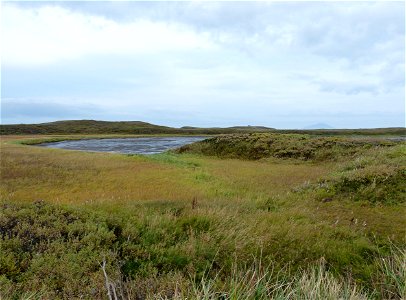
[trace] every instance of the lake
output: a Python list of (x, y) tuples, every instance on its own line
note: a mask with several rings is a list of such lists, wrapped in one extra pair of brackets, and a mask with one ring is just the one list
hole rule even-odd
[(68, 140), (64, 141), (40, 144), (39, 146), (51, 148), (100, 152), (108, 152), (128, 154), (152, 154), (161, 153), (171, 149), (174, 149), (182, 146), (188, 144), (206, 139), (208, 137), (202, 137), (195, 136), (191, 137), (153, 137), (131, 138), (94, 139), (74, 140)]

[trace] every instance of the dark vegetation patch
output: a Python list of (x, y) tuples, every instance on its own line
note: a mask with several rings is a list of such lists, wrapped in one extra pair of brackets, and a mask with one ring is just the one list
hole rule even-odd
[(97, 291), (102, 289), (99, 264), (103, 256), (108, 254), (108, 250), (112, 248), (117, 239), (114, 231), (105, 220), (99, 218), (95, 215), (83, 215), (57, 206), (46, 204), (41, 201), (28, 205), (3, 203), (0, 208), (0, 290), (6, 290), (7, 286), (12, 286), (14, 296), (21, 295), (20, 292), (25, 290), (36, 291), (47, 290), (47, 297), (55, 297), (60, 294), (66, 297), (76, 297), (83, 295), (98, 297)]
[(372, 174), (359, 174), (352, 176), (344, 176), (339, 180), (332, 184), (332, 189), (342, 197), (356, 201), (365, 201), (375, 203), (391, 204), (402, 203), (406, 202), (406, 169), (399, 169), (387, 174), (385, 171)]
[(355, 172), (351, 174), (343, 173), (328, 180), (324, 180), (308, 188), (317, 190), (317, 199), (324, 203), (335, 201), (347, 200), (352, 201), (369, 203), (377, 205), (392, 205), (401, 204), (406, 202), (406, 168), (400, 168), (389, 173), (384, 171), (372, 173), (360, 172)]
[(373, 151), (367, 152), (353, 160), (345, 162), (341, 169), (328, 178), (326, 181), (319, 183), (318, 187), (321, 197), (330, 197), (350, 200), (367, 202), (375, 204), (387, 204), (391, 205), (396, 204), (405, 203), (406, 199), (406, 147), (403, 143), (384, 151)]
[(406, 199), (406, 145), (401, 143), (389, 148), (374, 149), (364, 152), (359, 152), (357, 156), (350, 160), (344, 160), (339, 164), (342, 166), (325, 178), (320, 179), (317, 183), (310, 184), (308, 183), (293, 189), (294, 192), (312, 191), (316, 191), (316, 198), (323, 203), (346, 200), (368, 203), (375, 205), (396, 205), (405, 203)]
[(163, 214), (173, 215), (173, 221), (162, 221), (154, 225), (148, 220), (122, 220), (115, 215), (111, 216), (100, 211), (96, 212), (74, 209), (48, 204), (42, 200), (31, 204), (1, 203), (0, 208), (0, 295), (7, 290), (15, 297), (19, 298), (27, 291), (42, 291), (46, 298), (57, 298), (62, 297), (68, 299), (80, 297), (103, 299), (106, 295), (101, 267), (103, 261), (107, 261), (107, 271), (113, 279), (131, 280), (139, 276), (152, 279), (157, 274), (168, 274), (183, 270), (193, 259), (193, 267), (196, 272), (203, 272), (215, 255), (215, 251), (206, 246), (200, 249), (199, 257), (190, 256), (180, 245), (187, 242), (191, 234), (197, 236), (210, 230), (213, 220), (203, 216), (186, 216), (182, 218), (177, 217), (178, 206), (168, 206), (162, 210)]

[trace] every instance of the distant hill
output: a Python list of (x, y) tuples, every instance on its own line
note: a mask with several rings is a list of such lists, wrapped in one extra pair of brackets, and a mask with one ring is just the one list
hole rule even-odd
[(0, 125), (0, 134), (4, 135), (19, 134), (210, 134), (233, 133), (251, 132), (258, 131), (271, 131), (271, 128), (250, 126), (242, 126), (226, 128), (208, 128), (188, 127), (176, 128), (151, 124), (149, 123), (138, 121), (120, 121), (114, 122), (106, 121), (84, 120), (70, 120), (66, 121), (59, 121), (47, 123), (33, 124), (22, 124)]
[(138, 121), (118, 122), (113, 122), (89, 120), (72, 120), (70, 121), (59, 121), (47, 123), (33, 124), (24, 124), (0, 125), (0, 133), (3, 134), (94, 134), (117, 133), (153, 133), (170, 132), (171, 128), (163, 126), (160, 126)]
[(203, 128), (187, 126), (179, 128), (175, 128), (166, 126), (162, 126), (140, 121), (115, 121), (77, 120), (71, 120), (67, 121), (59, 121), (47, 123), (33, 124), (22, 124), (0, 125), (0, 135), (58, 134), (196, 134), (226, 134), (239, 133), (262, 132), (285, 133), (294, 133), (318, 135), (387, 135), (406, 136), (406, 129), (401, 127), (397, 128), (356, 129), (323, 129), (289, 130), (279, 130), (272, 128), (261, 126), (237, 126), (225, 128), (216, 127), (210, 128)]

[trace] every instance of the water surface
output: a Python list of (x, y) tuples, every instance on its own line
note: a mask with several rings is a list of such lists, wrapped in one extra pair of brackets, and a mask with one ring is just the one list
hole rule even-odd
[(134, 138), (124, 138), (104, 139), (70, 140), (58, 142), (46, 143), (39, 145), (44, 147), (88, 151), (122, 153), (127, 154), (156, 154), (188, 144), (206, 139), (208, 137), (200, 137), (195, 136), (191, 137), (156, 137)]

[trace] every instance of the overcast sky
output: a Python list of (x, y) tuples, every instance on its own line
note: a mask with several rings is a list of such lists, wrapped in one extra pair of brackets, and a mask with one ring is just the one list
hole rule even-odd
[(157, 2), (2, 2), (1, 17), (1, 115), (3, 124), (45, 122), (65, 119), (138, 120), (169, 126), (208, 126), (261, 125), (279, 128), (303, 128), (316, 123), (324, 123), (336, 128), (348, 128), (405, 126), (405, 2)]

